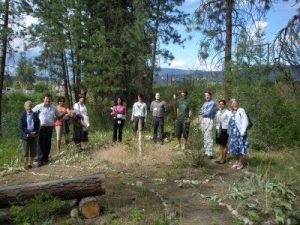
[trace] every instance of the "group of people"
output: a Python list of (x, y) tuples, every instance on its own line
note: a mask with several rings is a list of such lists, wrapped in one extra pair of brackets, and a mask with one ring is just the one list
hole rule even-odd
[(84, 96), (79, 94), (79, 101), (75, 103), (72, 110), (65, 105), (65, 97), (59, 97), (57, 106), (54, 106), (51, 101), (51, 96), (47, 94), (44, 97), (43, 102), (33, 107), (32, 101), (26, 101), (24, 104), (24, 110), (19, 117), (19, 135), (22, 147), (22, 154), (26, 168), (32, 168), (34, 160), (36, 159), (38, 167), (48, 163), (51, 146), (52, 132), (55, 127), (57, 138), (57, 154), (60, 154), (61, 142), (63, 134), (67, 144), (70, 140), (69, 133), (69, 120), (72, 118), (74, 122), (74, 132), (73, 139), (76, 145), (81, 149), (81, 142), (85, 142), (88, 141), (88, 132), (89, 122), (86, 107), (84, 103)]
[[(76, 145), (81, 149), (81, 142), (88, 142), (88, 133), (89, 121), (83, 95), (79, 95), (79, 101), (73, 105), (73, 109), (69, 109), (65, 104), (65, 98), (59, 97), (57, 106), (51, 105), (51, 96), (45, 95), (43, 103), (32, 108), (32, 101), (26, 101), (24, 105), (25, 111), (20, 114), (19, 123), (19, 130), (25, 164), (27, 168), (32, 168), (34, 158), (37, 158), (38, 166), (47, 164), (51, 146), (52, 131), (55, 126), (57, 137), (57, 152), (59, 155), (63, 133), (67, 144), (69, 141), (69, 121), (72, 117), (74, 124), (74, 130), (73, 139)], [(242, 156), (248, 153), (249, 149), (247, 130), (249, 123), (248, 117), (244, 109), (239, 107), (239, 103), (236, 99), (232, 99), (230, 104), (231, 110), (226, 109), (226, 100), (219, 100), (219, 108), (212, 99), (212, 95), (209, 91), (204, 94), (205, 101), (198, 113), (200, 120), (200, 125), (203, 135), (205, 155), (212, 160), (213, 156), (213, 123), (216, 127), (216, 142), (219, 146), (219, 159), (215, 162), (221, 164), (226, 163), (227, 149), (229, 153), (236, 156), (236, 161), (231, 168), (239, 170), (243, 168), (243, 160)], [(192, 104), (188, 96), (187, 90), (182, 90), (180, 99), (174, 98), (174, 106), (176, 109), (176, 135), (178, 143), (175, 148), (185, 149), (188, 141), (189, 131), (192, 113)], [(156, 143), (164, 144), (164, 120), (167, 109), (167, 105), (165, 101), (161, 100), (160, 93), (155, 93), (155, 100), (150, 103), (150, 112), (152, 113), (153, 141)], [(123, 102), (122, 98), (118, 97), (111, 109), (111, 114), (113, 121), (113, 142), (122, 142), (123, 129), (127, 116), (127, 109)], [(141, 93), (138, 97), (138, 101), (133, 104), (132, 113), (130, 118), (133, 123), (133, 134), (135, 137), (138, 129), (143, 131), (147, 120), (147, 106)]]
[(216, 104), (212, 99), (212, 94), (209, 92), (205, 92), (205, 101), (203, 105), (199, 111), (199, 115), (201, 118), (201, 127), (203, 134), (205, 155), (209, 157), (209, 158), (213, 158), (213, 140), (212, 133), (214, 121), (215, 119), (216, 133), (216, 142), (219, 146), (219, 158), (215, 163), (222, 164), (226, 163), (227, 149), (230, 154), (235, 155), (236, 160), (232, 167), (234, 169), (240, 170), (244, 167), (243, 162), (243, 155), (248, 154), (249, 150), (249, 146), (247, 132), (250, 122), (246, 113), (244, 109), (239, 106), (239, 102), (235, 99), (231, 99), (230, 104), (230, 110), (227, 109), (226, 105), (226, 101), (223, 99), (219, 101), (219, 108)]

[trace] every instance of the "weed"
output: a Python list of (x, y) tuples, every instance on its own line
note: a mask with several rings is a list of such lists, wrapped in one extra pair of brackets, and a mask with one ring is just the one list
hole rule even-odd
[(66, 210), (67, 206), (65, 202), (53, 197), (46, 193), (38, 193), (35, 198), (30, 200), (23, 206), (13, 206), (10, 208), (10, 212), (12, 219), (16, 225), (32, 224), (41, 224), (45, 225), (52, 224), (53, 217), (60, 212), (64, 212)]
[(130, 214), (130, 218), (134, 220), (135, 221), (136, 221), (140, 220), (144, 212), (144, 210), (136, 208), (132, 208), (134, 209), (131, 209)]

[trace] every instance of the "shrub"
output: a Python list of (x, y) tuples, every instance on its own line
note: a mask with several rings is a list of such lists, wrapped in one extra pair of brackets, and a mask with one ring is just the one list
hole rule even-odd
[(53, 217), (58, 213), (66, 210), (67, 206), (65, 202), (53, 197), (46, 193), (38, 193), (35, 198), (30, 200), (23, 206), (12, 206), (10, 209), (10, 214), (13, 221), (16, 225), (27, 225), (52, 224)]

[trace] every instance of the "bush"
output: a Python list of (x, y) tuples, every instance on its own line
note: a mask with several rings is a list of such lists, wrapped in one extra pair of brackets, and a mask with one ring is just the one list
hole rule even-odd
[(53, 221), (54, 216), (61, 212), (66, 212), (67, 206), (65, 202), (53, 197), (46, 193), (38, 193), (34, 199), (29, 200), (25, 206), (12, 206), (10, 209), (10, 214), (13, 221), (16, 225), (33, 225), (48, 224), (52, 224), (52, 219)]

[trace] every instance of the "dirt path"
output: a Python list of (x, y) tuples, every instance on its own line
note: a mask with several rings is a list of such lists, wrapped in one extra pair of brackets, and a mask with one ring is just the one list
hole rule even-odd
[(185, 167), (182, 162), (184, 158), (184, 153), (180, 150), (175, 150), (168, 144), (162, 146), (152, 144), (147, 142), (142, 158), (138, 158), (137, 154), (137, 150), (129, 145), (113, 145), (103, 146), (99, 149), (87, 151), (82, 153), (69, 153), (54, 160), (48, 165), (42, 167), (0, 177), (0, 185), (17, 184), (64, 178), (103, 172), (106, 175), (105, 184), (107, 191), (105, 195), (99, 197), (100, 204), (111, 213), (102, 217), (110, 217), (100, 221), (117, 219), (125, 222), (131, 219), (130, 213), (134, 209), (139, 209), (142, 213), (142, 221), (137, 220), (135, 224), (151, 224), (158, 217), (164, 217), (172, 220), (176, 220), (178, 224), (189, 225), (233, 224), (234, 219), (229, 211), (224, 207), (219, 206), (217, 203), (200, 197), (201, 195), (226, 194), (230, 182), (235, 179), (239, 179), (242, 175), (241, 173), (232, 171), (229, 164), (223, 165), (218, 165), (209, 161), (205, 167), (194, 169)]

